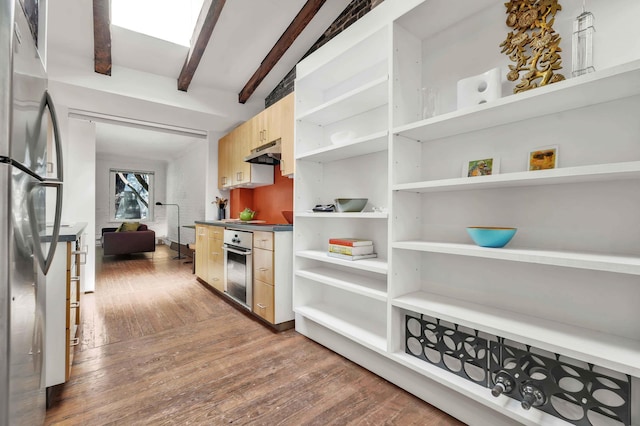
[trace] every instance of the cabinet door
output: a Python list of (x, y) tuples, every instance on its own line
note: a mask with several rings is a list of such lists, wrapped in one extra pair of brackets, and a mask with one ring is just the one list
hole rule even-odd
[(253, 252), (253, 271), (254, 279), (264, 282), (273, 286), (274, 282), (273, 277), (274, 276), (273, 269), (273, 252), (268, 250), (259, 249), (255, 248)]
[(223, 232), (223, 228), (219, 227), (210, 227), (208, 235), (208, 256), (207, 260), (208, 264), (208, 276), (207, 283), (217, 290), (222, 292), (224, 291), (223, 272), (223, 253), (222, 248), (223, 240), (222, 236)]
[(253, 306), (253, 312), (271, 323), (274, 323), (274, 287), (261, 281), (254, 281)]
[(247, 183), (251, 181), (251, 164), (244, 161), (244, 158), (250, 154), (251, 148), (251, 143), (250, 139), (251, 127), (250, 122), (245, 122), (239, 126), (230, 133), (232, 140), (232, 184), (237, 185)]
[(208, 227), (203, 225), (196, 225), (196, 276), (202, 280), (207, 281), (208, 277)]
[(286, 176), (293, 175), (295, 171), (294, 150), (294, 92), (285, 97), (276, 104), (278, 106), (277, 113), (277, 120), (273, 120), (273, 126), (278, 129), (279, 134), (278, 136), (281, 140), (281, 145), (282, 151), (280, 167), (281, 171), (281, 175)]
[(253, 240), (253, 247), (256, 248), (268, 250), (273, 250), (273, 232), (258, 231), (254, 231)]
[(231, 176), (232, 148), (232, 138), (231, 134), (227, 134), (220, 139), (218, 143), (218, 188), (223, 189), (231, 186), (232, 182)]
[(268, 109), (261, 112), (248, 121), (250, 125), (251, 130), (250, 135), (250, 150), (265, 144), (270, 141), (269, 137), (268, 120), (267, 118), (268, 114)]

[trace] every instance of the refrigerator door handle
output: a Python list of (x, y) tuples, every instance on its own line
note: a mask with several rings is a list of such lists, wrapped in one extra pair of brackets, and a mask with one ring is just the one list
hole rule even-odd
[(52, 125), (54, 136), (56, 151), (57, 180), (61, 182), (63, 181), (63, 164), (62, 147), (58, 119), (54, 103), (50, 94), (46, 89), (41, 102), (39, 113), (39, 118), (41, 119), (44, 113), (45, 107), (48, 107), (52, 121)]
[[(61, 218), (63, 191), (62, 182), (52, 179), (46, 179), (31, 186), (27, 200), (29, 214), (31, 218), (30, 222), (32, 235), (34, 236), (34, 253), (37, 259), (42, 272), (46, 275), (53, 261), (61, 227)], [(50, 237), (41, 233), (38, 226), (37, 217), (35, 210), (35, 203), (33, 199), (33, 191), (39, 187), (57, 187), (56, 196), (56, 205), (53, 229)], [(48, 252), (45, 256), (42, 250), (42, 243), (45, 238), (50, 240)]]
[(45, 112), (45, 108), (49, 108), (54, 136), (56, 154), (57, 174), (57, 179), (42, 179), (42, 181), (32, 187), (31, 190), (35, 189), (37, 186), (52, 187), (57, 188), (56, 195), (56, 204), (54, 222), (48, 253), (44, 256), (41, 241), (46, 235), (41, 235), (39, 229), (37, 221), (37, 216), (34, 209), (34, 202), (30, 191), (28, 205), (32, 234), (34, 237), (34, 251), (40, 267), (44, 274), (46, 275), (53, 261), (60, 231), (61, 223), (63, 188), (62, 184), (63, 178), (62, 148), (58, 120), (53, 101), (49, 92), (45, 89), (40, 105), (37, 123), (40, 123)]

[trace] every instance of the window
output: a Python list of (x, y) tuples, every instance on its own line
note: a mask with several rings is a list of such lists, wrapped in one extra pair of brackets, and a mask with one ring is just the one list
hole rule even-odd
[(110, 218), (114, 221), (153, 220), (153, 192), (154, 176), (153, 172), (110, 169)]

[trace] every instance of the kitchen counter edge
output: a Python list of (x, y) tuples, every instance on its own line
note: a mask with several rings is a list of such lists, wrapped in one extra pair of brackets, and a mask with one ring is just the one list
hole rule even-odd
[[(59, 236), (57, 242), (66, 242), (73, 241), (77, 240), (78, 236), (83, 232), (87, 225), (87, 222), (78, 222), (68, 225), (61, 225)], [(46, 230), (46, 234), (43, 239), (44, 242), (52, 242), (52, 227), (47, 226)]]
[(208, 221), (195, 221), (196, 224), (212, 226), (217, 226), (236, 229), (243, 230), (282, 232), (293, 231), (293, 225), (289, 224), (290, 225), (280, 224), (276, 225), (254, 224), (250, 224), (239, 222)]

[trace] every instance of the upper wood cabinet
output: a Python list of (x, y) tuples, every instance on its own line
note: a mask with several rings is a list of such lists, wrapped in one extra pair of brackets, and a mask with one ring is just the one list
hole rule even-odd
[(219, 140), (218, 151), (218, 187), (221, 189), (229, 189), (243, 187), (253, 187), (273, 184), (273, 169), (271, 166), (247, 163), (243, 160), (250, 152), (250, 136), (252, 132), (251, 123), (247, 121), (236, 128)]
[(293, 143), (294, 139), (294, 93), (291, 93), (258, 114), (251, 119), (241, 124), (219, 140), (218, 153), (218, 188), (223, 189), (229, 189), (237, 187), (249, 187), (272, 184), (273, 180), (268, 178), (269, 173), (273, 174), (272, 166), (257, 165), (244, 162), (244, 158), (250, 154), (251, 150), (270, 142), (281, 139), (282, 157), (280, 167), (282, 176), (292, 176), (294, 172)]
[[(269, 127), (278, 132), (275, 139), (280, 138), (282, 151), (280, 167), (282, 176), (288, 176), (293, 175), (295, 171), (294, 152), (294, 93), (291, 93), (282, 99), (271, 107), (272, 111), (269, 115), (270, 121)], [(271, 138), (275, 135), (271, 133)]]

